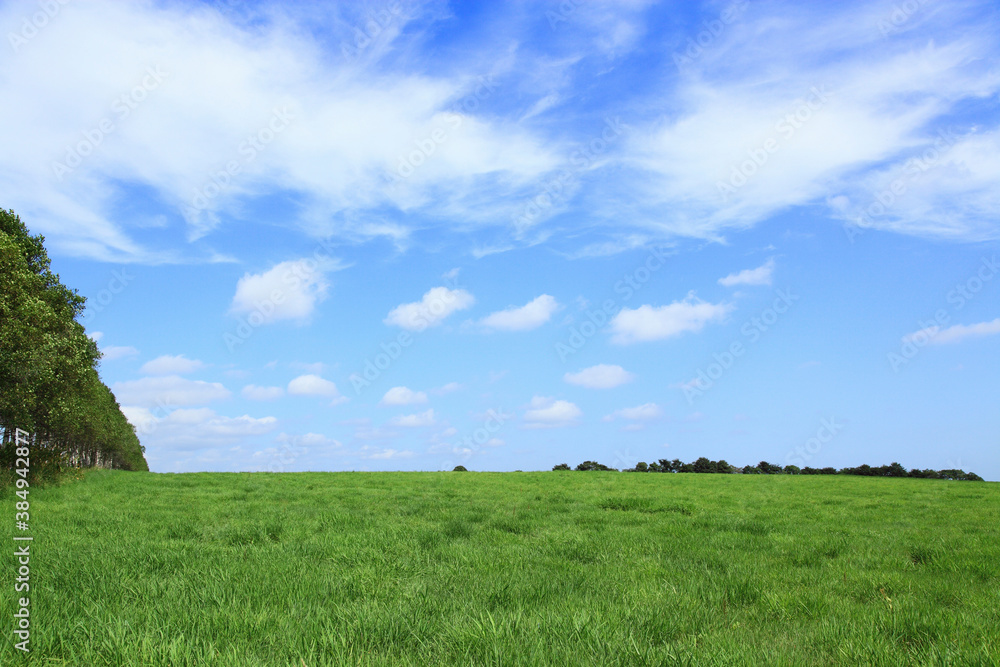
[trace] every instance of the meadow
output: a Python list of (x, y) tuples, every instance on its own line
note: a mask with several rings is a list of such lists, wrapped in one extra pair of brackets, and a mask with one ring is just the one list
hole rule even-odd
[(26, 656), (13, 648), (13, 490), (0, 490), (1, 503), (9, 509), (0, 603), (5, 611), (0, 664), (46, 665), (662, 665), (999, 665), (1000, 652), (1000, 484), (838, 476), (631, 474), (613, 472), (188, 474), (92, 471), (81, 480), (32, 491), (32, 652)]

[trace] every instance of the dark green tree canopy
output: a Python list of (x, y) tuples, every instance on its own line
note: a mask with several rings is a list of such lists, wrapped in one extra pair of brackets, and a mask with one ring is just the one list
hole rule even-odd
[[(43, 236), (30, 234), (26, 226), (14, 212), (0, 209), (0, 428), (5, 446), (13, 439), (16, 428), (32, 433), (33, 461), (72, 465), (101, 466), (137, 470), (148, 470), (137, 435), (122, 413), (113, 393), (101, 381), (97, 371), (101, 352), (77, 319), (85, 309), (85, 298), (61, 283), (57, 274), (52, 274)], [(2, 447), (5, 464), (12, 464), (11, 447)]]

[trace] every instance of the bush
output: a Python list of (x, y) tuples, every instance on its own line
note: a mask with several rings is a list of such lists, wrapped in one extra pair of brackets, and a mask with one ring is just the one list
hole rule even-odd
[(570, 470), (572, 470), (571, 469), (569, 465), (565, 463), (555, 465), (552, 469), (553, 471)]
[(453, 472), (466, 472), (468, 471), (465, 467), (461, 465), (457, 465), (453, 470)]

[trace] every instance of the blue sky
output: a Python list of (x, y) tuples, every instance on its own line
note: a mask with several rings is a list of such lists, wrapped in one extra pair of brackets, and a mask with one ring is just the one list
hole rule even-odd
[(45, 237), (56, 272), (89, 299), (84, 323), (105, 354), (100, 371), (140, 434), (152, 471), (329, 470), (546, 469), (591, 458), (621, 468), (642, 460), (721, 458), (740, 465), (762, 461), (820, 467), (899, 462), (908, 467), (961, 468), (1000, 480), (1000, 151), (998, 7), (992, 2), (729, 3), (351, 3), (301, 7), (252, 2), (62, 3), (1, 4), (0, 90), (8, 102), (0, 128), (0, 202)]

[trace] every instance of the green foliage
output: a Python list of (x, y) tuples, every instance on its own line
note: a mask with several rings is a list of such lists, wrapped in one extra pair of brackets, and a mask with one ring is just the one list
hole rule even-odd
[(570, 466), (569, 465), (565, 463), (555, 465), (552, 469), (553, 471), (568, 470), (566, 471), (571, 470)]
[[(0, 644), (0, 665), (153, 666), (556, 665), (624, 667), (635, 665), (744, 665), (831, 666), (996, 665), (1000, 643), (1000, 539), (1000, 484), (964, 485), (904, 478), (843, 476), (589, 475), (537, 473), (457, 475), (442, 473), (132, 474), (88, 470), (82, 483), (31, 490), (32, 519), (38, 513), (31, 565), (32, 654), (20, 655), (10, 638)], [(0, 611), (17, 609), (12, 573), (0, 590)], [(8, 546), (17, 530), (12, 519), (0, 524), (0, 539)], [(14, 490), (0, 491), (0, 504), (10, 508)]]
[(453, 468), (453, 472), (467, 472), (468, 470), (462, 465), (458, 465)]
[(100, 352), (76, 318), (84, 312), (85, 298), (62, 284), (57, 274), (52, 274), (42, 235), (32, 236), (20, 218), (11, 211), (0, 210), (0, 431), (2, 435), (0, 466), (9, 471), (15, 458), (10, 450), (17, 427), (31, 433), (29, 473), (38, 481), (73, 467), (98, 465), (133, 470), (149, 470), (133, 427), (126, 420), (113, 394), (101, 381), (97, 372)]
[(617, 470), (595, 461), (590, 461), (588, 460), (578, 465), (574, 470), (581, 471), (614, 471)]

